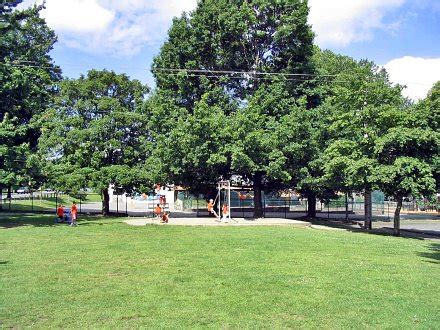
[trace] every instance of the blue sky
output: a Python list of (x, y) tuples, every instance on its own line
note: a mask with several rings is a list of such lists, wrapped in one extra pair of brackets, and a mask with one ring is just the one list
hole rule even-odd
[[(366, 58), (386, 67), (392, 80), (409, 86), (404, 93), (414, 99), (422, 98), (435, 81), (440, 79), (440, 1), (436, 0), (309, 0), (311, 11), (309, 19), (317, 36), (315, 42), (321, 47), (359, 59)], [(54, 59), (61, 67), (65, 76), (75, 78), (93, 68), (101, 69), (106, 68), (121, 73), (125, 73), (153, 87), (154, 82), (149, 71), (153, 58), (158, 52), (166, 37), (166, 33), (171, 23), (172, 17), (195, 8), (197, 0), (46, 0), (46, 9), (42, 14), (60, 38), (52, 53)], [(36, 0), (24, 0), (23, 7), (32, 4)]]

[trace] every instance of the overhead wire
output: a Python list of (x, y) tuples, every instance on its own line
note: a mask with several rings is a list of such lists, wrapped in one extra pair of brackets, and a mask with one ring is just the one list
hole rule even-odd
[[(341, 77), (341, 74), (326, 74), (304, 73), (263, 72), (253, 71), (214, 70), (206, 69), (193, 69), (171, 68), (154, 68), (150, 71), (165, 75), (176, 76), (183, 73), (188, 77), (224, 78), (233, 79), (256, 80), (263, 80), (270, 81), (277, 77), (285, 77), (284, 81), (310, 81), (330, 83), (344, 83), (351, 82), (348, 80), (336, 80), (331, 78)], [(25, 60), (16, 60), (11, 62), (4, 62), (2, 63), (12, 67), (25, 68), (55, 69), (58, 70), (63, 68), (51, 66), (38, 65), (38, 62)], [(409, 81), (404, 84), (411, 84), (423, 86), (432, 86), (429, 84), (418, 82), (411, 82)], [(130, 70), (145, 69), (140, 67), (118, 67), (118, 69), (125, 69)], [(69, 67), (73, 67), (80, 68), (80, 66), (74, 66), (66, 65)], [(346, 74), (351, 72), (342, 72)], [(323, 81), (326, 78), (330, 80)]]

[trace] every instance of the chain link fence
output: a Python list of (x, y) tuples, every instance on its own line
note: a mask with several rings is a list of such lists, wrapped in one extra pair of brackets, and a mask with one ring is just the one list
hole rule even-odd
[[(83, 191), (77, 194), (71, 195), (60, 192), (38, 190), (40, 191), (14, 192), (8, 196), (4, 190), (0, 197), (0, 211), (23, 213), (29, 212), (40, 213), (56, 213), (57, 206), (62, 205), (68, 210), (75, 201), (80, 214), (101, 214), (103, 206), (101, 195), (91, 191)], [(111, 194), (109, 203), (111, 215), (130, 216), (152, 216), (154, 208), (159, 202), (165, 210), (173, 212), (191, 213), (200, 217), (209, 216), (207, 209), (207, 199), (201, 195), (195, 196), (183, 191), (175, 192), (174, 200), (160, 201), (157, 196), (116, 194)], [(282, 218), (298, 218), (306, 216), (308, 204), (306, 199), (302, 199), (290, 196), (282, 198), (273, 194), (262, 194), (263, 217)], [(317, 218), (355, 220), (362, 220), (364, 215), (364, 202), (349, 199), (346, 206), (344, 198), (325, 202), (316, 202)], [(254, 202), (252, 197), (242, 198), (238, 195), (231, 199), (230, 211), (232, 217), (252, 218), (254, 213)], [(373, 220), (392, 221), (397, 204), (391, 201), (377, 201), (372, 204)], [(438, 212), (439, 208), (438, 203), (417, 203), (413, 201), (403, 203), (401, 212)]]

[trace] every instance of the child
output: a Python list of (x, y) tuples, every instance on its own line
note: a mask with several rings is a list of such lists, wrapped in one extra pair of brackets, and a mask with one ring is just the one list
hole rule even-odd
[(75, 202), (73, 202), (71, 208), (71, 226), (77, 226), (77, 207)]
[(222, 211), (222, 222), (228, 223), (229, 222), (228, 218), (229, 214), (228, 204), (224, 203), (226, 204), (223, 204)]
[(168, 223), (169, 219), (169, 212), (164, 212), (162, 216), (161, 224), (162, 223)]
[(162, 211), (163, 211), (161, 206), (159, 205), (161, 204), (156, 204), (158, 205), (154, 208), (154, 212), (156, 216), (156, 217), (160, 219), (161, 217)]
[(207, 209), (210, 215), (213, 214), (216, 218), (220, 218), (219, 217), (215, 211), (214, 208), (214, 200), (212, 199), (210, 199), (208, 204), (207, 205)]
[(57, 209), (57, 222), (63, 222), (64, 214), (64, 210), (63, 205), (60, 204)]

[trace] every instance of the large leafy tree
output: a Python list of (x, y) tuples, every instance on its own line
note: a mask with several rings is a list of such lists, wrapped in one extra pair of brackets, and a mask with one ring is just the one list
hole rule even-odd
[[(280, 143), (274, 140), (273, 132), (287, 126), (279, 126), (279, 118), (288, 114), (301, 98), (304, 108), (314, 106), (309, 82), (304, 82), (306, 76), (286, 76), (280, 79), (279, 74), (307, 74), (312, 72), (311, 62), (313, 34), (307, 22), (308, 8), (306, 1), (270, 1), (256, 0), (250, 1), (207, 0), (199, 2), (196, 11), (174, 20), (167, 41), (154, 61), (153, 68), (159, 94), (167, 93), (177, 110), (161, 119), (172, 121), (171, 130), (164, 135), (170, 137), (187, 126), (197, 127), (201, 120), (214, 125), (201, 133), (187, 128), (175, 143), (161, 143), (166, 153), (179, 163), (172, 162), (173, 173), (179, 173), (178, 181), (189, 187), (202, 182), (211, 184), (221, 177), (226, 177), (233, 173), (253, 182), (255, 213), (256, 217), (262, 216), (261, 191), (265, 186), (292, 180), (287, 170), (289, 160), (278, 147)], [(182, 166), (179, 150), (182, 146), (180, 141), (189, 140), (189, 144), (198, 145), (199, 137), (203, 137), (202, 148), (198, 148), (197, 159), (194, 166)], [(205, 177), (209, 172), (210, 178)]]
[(44, 20), (39, 16), (42, 6), (34, 6), (25, 10), (16, 10), (15, 7), (22, 1), (5, 1), (0, 6), (0, 157), (0, 189), (25, 183), (37, 186), (41, 173), (36, 168), (36, 164), (29, 156), (37, 148), (37, 142), (40, 132), (38, 122), (39, 115), (45, 110), (56, 90), (56, 83), (61, 77), (59, 68), (55, 66), (49, 54), (56, 40), (54, 32), (48, 28)]
[(92, 187), (101, 192), (103, 200), (103, 214), (109, 214), (109, 186), (114, 185), (119, 191), (131, 193), (135, 188), (139, 190), (151, 185), (147, 169), (143, 165), (150, 152), (150, 138), (144, 106), (144, 101), (148, 88), (136, 80), (130, 80), (125, 74), (117, 74), (111, 71), (100, 71), (92, 70), (78, 79), (65, 80), (60, 85), (60, 92), (56, 99), (53, 107), (44, 114), (43, 134), (40, 140), (40, 148), (48, 162), (47, 170), (54, 186), (65, 191), (75, 192), (81, 188)]
[(426, 99), (413, 108), (401, 95), (401, 86), (392, 86), (385, 71), (380, 69), (370, 62), (364, 61), (357, 62), (351, 59), (327, 51), (318, 53), (315, 59), (319, 70), (339, 67), (340, 73), (331, 88), (321, 85), (319, 92), (325, 99), (320, 109), (325, 109), (329, 120), (327, 144), (318, 160), (322, 173), (315, 180), (333, 190), (346, 192), (355, 191), (365, 193), (366, 228), (371, 228), (371, 211), (368, 206), (372, 188), (380, 188), (389, 195), (394, 197), (398, 204), (395, 214), (395, 234), (399, 232), (399, 216), (403, 197), (431, 194), (434, 188), (438, 154), (437, 111), (432, 106), (436, 101), (434, 88)]
[[(400, 211), (404, 197), (431, 197), (439, 188), (440, 135), (438, 130), (439, 126), (439, 88), (440, 84), (436, 83), (426, 98), (415, 105), (408, 107), (403, 111), (397, 111), (391, 108), (382, 116), (381, 125), (389, 128), (375, 141), (374, 150), (375, 157), (379, 165), (376, 169), (374, 177), (380, 188), (390, 196), (393, 196), (397, 203), (394, 218), (394, 235), (400, 235)], [(392, 124), (387, 126), (384, 120)]]
[(363, 192), (365, 196), (365, 228), (371, 228), (371, 191), (378, 186), (374, 174), (376, 169), (379, 164), (374, 149), (377, 139), (386, 134), (389, 129), (404, 121), (405, 107), (405, 102), (401, 95), (401, 86), (391, 86), (386, 72), (370, 62), (363, 60), (359, 62), (349, 61), (345, 58), (341, 58), (349, 69), (341, 72), (336, 83), (322, 106), (327, 109), (330, 123), (328, 130), (328, 141), (321, 158), (324, 183), (333, 189), (346, 192), (351, 191)]
[(436, 182), (434, 176), (434, 170), (432, 161), (434, 157), (438, 158), (440, 150), (440, 136), (439, 132), (433, 131), (426, 127), (421, 128), (417, 127), (397, 127), (390, 128), (386, 134), (378, 138), (374, 147), (377, 160), (380, 165), (375, 170), (374, 177), (380, 188), (390, 196), (393, 196), (397, 202), (394, 218), (394, 235), (400, 235), (400, 211), (402, 206), (403, 198), (411, 196), (416, 197), (431, 197), (436, 191)]

